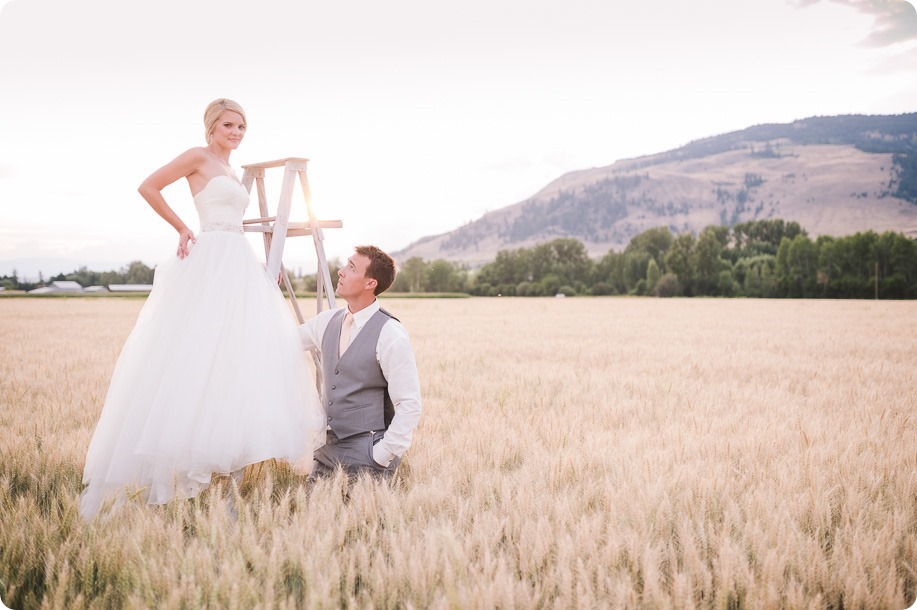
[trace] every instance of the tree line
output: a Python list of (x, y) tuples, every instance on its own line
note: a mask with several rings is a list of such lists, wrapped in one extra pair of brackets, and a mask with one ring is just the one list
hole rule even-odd
[(133, 261), (119, 270), (103, 271), (93, 271), (83, 266), (70, 273), (63, 273), (47, 278), (40, 272), (37, 282), (20, 279), (17, 272), (13, 270), (10, 276), (0, 276), (0, 286), (10, 290), (30, 290), (47, 285), (54, 281), (75, 281), (85, 288), (90, 286), (116, 284), (153, 284), (154, 269), (139, 261)]
[[(493, 261), (476, 270), (448, 260), (427, 261), (417, 256), (402, 262), (391, 292), (414, 293), (462, 293), (481, 296), (632, 295), (667, 297), (682, 296), (764, 297), (777, 298), (862, 298), (917, 299), (917, 240), (899, 233), (867, 231), (844, 237), (820, 236), (813, 240), (798, 223), (772, 219), (743, 222), (730, 227), (709, 225), (696, 236), (690, 233), (674, 234), (666, 227), (652, 228), (633, 237), (623, 251), (610, 251), (598, 260), (591, 259), (582, 243), (572, 238), (560, 238), (531, 247), (499, 251)], [(94, 272), (85, 267), (38, 282), (21, 282), (15, 272), (10, 276), (0, 276), (0, 285), (13, 290), (29, 290), (56, 280), (74, 280), (83, 286), (117, 284), (151, 284), (154, 270), (138, 260), (116, 271)], [(297, 291), (315, 291), (315, 277), (299, 273), (293, 279)], [(329, 260), (331, 277), (335, 283), (340, 260)]]
[(499, 251), (495, 259), (475, 272), (462, 265), (442, 259), (428, 262), (416, 256), (401, 264), (394, 290), (402, 292), (460, 292), (483, 296), (617, 295), (760, 297), (783, 298), (866, 298), (917, 299), (917, 241), (900, 233), (867, 231), (844, 237), (820, 236), (813, 240), (798, 223), (771, 219), (745, 222), (730, 226), (708, 226), (696, 236), (690, 233), (674, 234), (666, 227), (653, 228), (633, 237), (623, 252), (611, 251), (597, 261), (590, 258), (583, 244), (574, 238), (560, 238), (531, 247)]

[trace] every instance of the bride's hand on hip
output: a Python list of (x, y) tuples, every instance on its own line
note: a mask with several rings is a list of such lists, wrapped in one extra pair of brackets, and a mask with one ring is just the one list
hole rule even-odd
[(179, 242), (177, 252), (178, 259), (183, 259), (187, 257), (190, 252), (189, 243), (196, 243), (196, 239), (193, 233), (190, 229), (185, 228), (179, 232)]

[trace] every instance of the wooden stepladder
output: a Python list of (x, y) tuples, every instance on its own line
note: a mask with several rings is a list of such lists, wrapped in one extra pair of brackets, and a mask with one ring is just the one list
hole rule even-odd
[[(268, 271), (271, 277), (280, 278), (290, 297), (296, 317), (301, 325), (305, 321), (294, 292), (287, 271), (283, 268), (282, 259), (286, 237), (312, 236), (317, 256), (317, 314), (323, 310), (323, 298), (331, 309), (336, 307), (332, 283), (323, 244), (323, 228), (342, 228), (342, 220), (317, 220), (312, 208), (310, 191), (306, 170), (308, 158), (287, 158), (278, 160), (245, 165), (242, 183), (251, 194), (253, 183), (257, 189), (260, 217), (243, 220), (243, 230), (247, 232), (261, 232), (263, 236)], [(284, 175), (276, 215), (270, 216), (264, 180), (266, 169), (284, 167)], [(289, 222), (294, 184), (298, 176), (304, 196), (308, 220), (304, 222)]]

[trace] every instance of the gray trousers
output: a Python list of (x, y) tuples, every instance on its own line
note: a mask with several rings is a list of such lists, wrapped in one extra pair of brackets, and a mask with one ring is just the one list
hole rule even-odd
[(340, 439), (329, 429), (324, 445), (314, 452), (314, 460), (310, 480), (333, 476), (339, 466), (350, 477), (358, 477), (363, 473), (389, 482), (401, 461), (400, 457), (395, 457), (388, 467), (382, 467), (375, 462), (372, 457), (373, 446), (383, 438), (384, 431), (367, 432)]

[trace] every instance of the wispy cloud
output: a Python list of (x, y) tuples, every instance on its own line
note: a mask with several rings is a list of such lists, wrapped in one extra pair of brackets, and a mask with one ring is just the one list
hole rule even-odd
[[(917, 39), (917, 11), (911, 3), (905, 0), (828, 0), (836, 3), (848, 6), (860, 12), (874, 16), (873, 30), (858, 44), (868, 47), (884, 47), (905, 41)], [(818, 3), (822, 0), (796, 0), (793, 4), (799, 8), (804, 8)]]
[(882, 47), (909, 40), (917, 39), (917, 11), (912, 4), (904, 0), (862, 0), (848, 2), (852, 5), (866, 13), (875, 15), (874, 29), (861, 44), (872, 47)]

